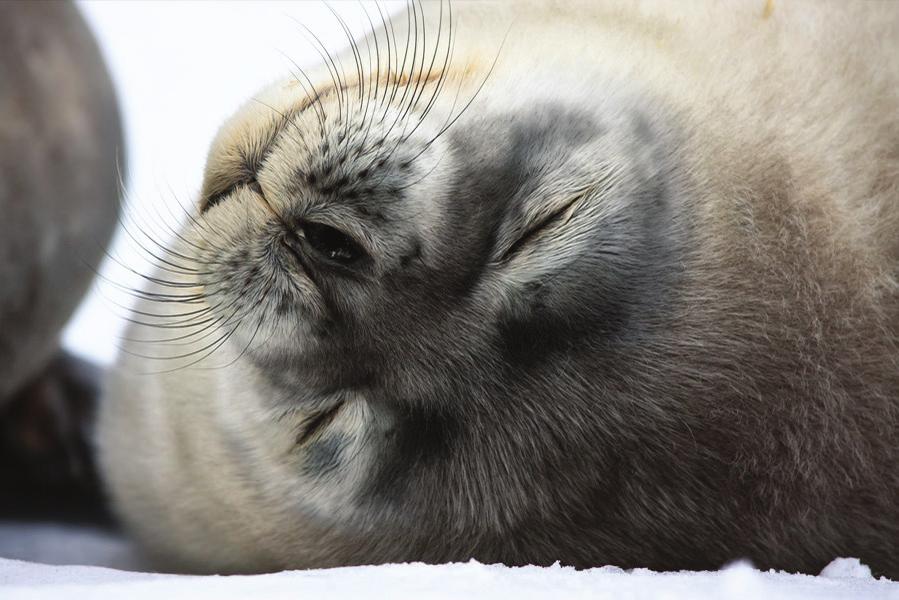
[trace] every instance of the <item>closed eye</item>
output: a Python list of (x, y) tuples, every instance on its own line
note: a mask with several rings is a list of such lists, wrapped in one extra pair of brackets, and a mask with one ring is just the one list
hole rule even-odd
[(561, 206), (558, 210), (554, 211), (535, 223), (529, 228), (504, 252), (498, 261), (505, 262), (512, 258), (526, 246), (539, 236), (540, 233), (557, 225), (563, 224), (571, 218), (573, 211), (570, 210), (576, 202), (584, 196), (576, 196), (575, 198)]

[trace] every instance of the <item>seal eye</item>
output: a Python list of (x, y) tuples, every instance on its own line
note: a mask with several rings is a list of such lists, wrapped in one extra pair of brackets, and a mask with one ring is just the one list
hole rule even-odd
[(363, 256), (364, 252), (360, 246), (348, 236), (335, 228), (315, 222), (303, 222), (302, 229), (310, 246), (320, 254), (329, 260), (345, 265), (351, 264)]

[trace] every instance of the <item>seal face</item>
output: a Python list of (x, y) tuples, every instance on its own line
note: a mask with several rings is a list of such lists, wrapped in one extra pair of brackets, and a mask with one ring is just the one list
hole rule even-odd
[[(644, 29), (606, 38), (603, 10), (584, 7), (588, 24), (569, 33), (573, 11), (532, 6), (496, 62), (483, 41), (501, 38), (510, 16), (503, 6), (460, 8), (458, 23), (482, 22), (483, 30), (465, 38), (443, 4), (412, 9), (369, 37), (370, 68), (354, 45), (355, 76), (328, 59), (319, 73), (304, 74), (269, 88), (227, 122), (212, 145), (199, 205), (151, 280), (136, 314), (169, 334), (162, 345), (135, 348), (113, 376), (100, 423), (105, 471), (122, 516), (157, 555), (182, 569), (247, 571), (408, 560), (642, 566), (657, 568), (712, 568), (745, 556), (765, 566), (815, 571), (838, 554), (858, 555), (883, 572), (895, 573), (897, 483), (886, 467), (896, 459), (897, 311), (894, 244), (861, 221), (849, 236), (843, 211), (885, 171), (859, 171), (860, 185), (834, 201), (816, 196), (825, 147), (783, 154), (805, 135), (788, 125), (804, 113), (774, 112), (782, 127), (763, 131), (751, 126), (772, 114), (758, 108), (785, 88), (755, 81), (752, 63), (731, 82), (690, 71), (677, 78)], [(155, 374), (136, 390), (129, 369), (164, 357), (188, 368)], [(677, 53), (706, 52), (705, 41), (672, 34)], [(581, 43), (609, 55), (585, 65)], [(663, 31), (680, 17), (660, 10), (654, 16)], [(628, 24), (644, 18), (618, 6)], [(839, 19), (825, 10), (821, 19), (835, 27)], [(414, 44), (402, 55), (403, 34)], [(820, 439), (823, 426), (835, 442)]]

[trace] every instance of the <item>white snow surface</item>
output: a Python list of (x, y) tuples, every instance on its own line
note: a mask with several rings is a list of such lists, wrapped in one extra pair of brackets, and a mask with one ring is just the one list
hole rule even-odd
[(691, 572), (659, 573), (644, 569), (626, 570), (610, 566), (580, 571), (562, 566), (514, 568), (471, 562), (441, 565), (427, 565), (419, 563), (286, 572), (251, 576), (189, 576), (141, 572), (141, 557), (127, 541), (112, 535), (78, 527), (43, 524), (0, 523), (0, 558), (0, 580), (1, 600), (71, 598), (140, 600), (144, 598), (227, 600), (233, 598), (374, 599), (522, 599), (539, 598), (562, 599), (658, 599), (671, 600), (736, 599), (789, 600), (811, 598), (823, 600), (836, 599), (899, 600), (899, 583), (872, 577), (869, 569), (854, 558), (836, 559), (818, 577), (752, 569), (748, 563), (736, 563), (716, 572)]
[(899, 590), (895, 584), (871, 579), (835, 579), (778, 573), (763, 573), (741, 564), (716, 572), (657, 573), (644, 570), (626, 572), (612, 566), (580, 571), (561, 566), (512, 568), (471, 562), (434, 566), (419, 563), (288, 572), (251, 576), (182, 576), (124, 572), (94, 567), (50, 567), (10, 560), (0, 560), (0, 593), (5, 600), (87, 597), (101, 599), (214, 598), (219, 600), (250, 598), (327, 598), (332, 600), (355, 598), (400, 600), (477, 598), (642, 599), (671, 599), (721, 598), (744, 599), (863, 599), (898, 598)]

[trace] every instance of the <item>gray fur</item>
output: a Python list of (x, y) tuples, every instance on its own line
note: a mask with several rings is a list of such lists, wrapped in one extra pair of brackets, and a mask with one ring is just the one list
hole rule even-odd
[(118, 159), (121, 155), (122, 137), (115, 95), (97, 45), (72, 3), (0, 3), (0, 404), (47, 365), (59, 346), (58, 334), (85, 292), (115, 224), (119, 200)]

